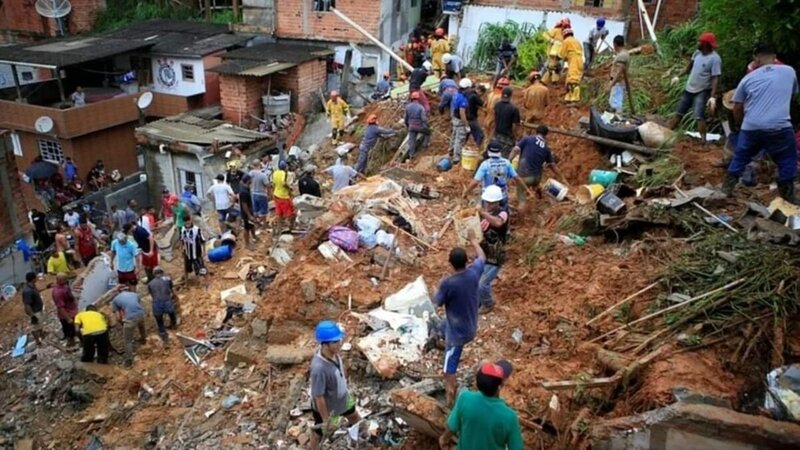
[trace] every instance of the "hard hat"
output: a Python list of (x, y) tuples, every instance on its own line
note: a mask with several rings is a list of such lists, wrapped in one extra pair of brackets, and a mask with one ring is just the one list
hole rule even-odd
[(491, 185), (486, 187), (483, 192), (481, 198), (483, 201), (491, 203), (498, 202), (502, 201), (503, 195), (502, 191), (500, 187), (496, 185)]
[(534, 70), (532, 71), (531, 71), (528, 77), (529, 80), (539, 79), (541, 78), (541, 74), (539, 71), (535, 70)]
[(437, 169), (441, 172), (449, 171), (452, 167), (452, 162), (449, 157), (444, 157), (439, 161), (437, 165)]
[(342, 340), (344, 336), (344, 333), (341, 329), (335, 322), (328, 320), (322, 321), (316, 326), (315, 333), (315, 337), (318, 343), (323, 343), (334, 342)]
[(459, 87), (463, 89), (467, 89), (472, 87), (473, 85), (472, 81), (468, 78), (462, 78), (459, 82)]
[(373, 114), (372, 114), (368, 117), (367, 122), (369, 124), (373, 124), (377, 123), (378, 118), (377, 115)]
[(330, 97), (337, 97), (339, 96), (339, 92), (336, 90), (334, 90), (330, 92)]
[(706, 43), (708, 44), (713, 48), (717, 48), (718, 44), (716, 38), (714, 34), (710, 32), (704, 32), (699, 36), (698, 41), (702, 43)]
[(597, 19), (596, 23), (598, 28), (603, 28), (606, 22), (606, 21), (605, 17), (601, 17)]
[(436, 28), (435, 33), (436, 36), (443, 37), (445, 34), (445, 32), (443, 28), (439, 27), (440, 28)]
[(444, 64), (448, 64), (452, 59), (452, 55), (449, 53), (444, 53), (442, 57), (442, 61)]
[(432, 66), (431, 62), (426, 60), (426, 61), (423, 62), (422, 67), (426, 69), (426, 70), (430, 72), (432, 70)]
[(414, 91), (410, 93), (410, 99), (413, 100), (419, 100), (420, 98), (420, 92), (418, 91)]
[(498, 86), (507, 86), (509, 85), (509, 81), (508, 78), (504, 77), (503, 77), (499, 79), (497, 83)]
[(564, 37), (569, 36), (574, 36), (574, 30), (573, 32), (572, 28), (564, 28), (562, 33)]

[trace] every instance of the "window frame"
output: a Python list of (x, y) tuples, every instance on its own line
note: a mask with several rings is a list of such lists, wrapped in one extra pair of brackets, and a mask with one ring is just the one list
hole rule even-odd
[[(190, 82), (192, 83), (196, 82), (194, 67), (193, 64), (180, 63), (181, 75), (181, 80), (186, 82)], [(186, 76), (187, 68), (190, 73), (189, 77)]]
[[(63, 147), (58, 140), (43, 139), (39, 138), (37, 141), (37, 145), (40, 155), (44, 161), (60, 165), (66, 159), (63, 151)], [(49, 156), (54, 156), (58, 159), (54, 159)]]

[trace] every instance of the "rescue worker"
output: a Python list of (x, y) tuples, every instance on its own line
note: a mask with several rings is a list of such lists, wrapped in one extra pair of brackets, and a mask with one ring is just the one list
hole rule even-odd
[(459, 90), (454, 96), (450, 107), (452, 131), (449, 149), (449, 154), (454, 164), (460, 163), (462, 154), (462, 150), (471, 130), (469, 126), (469, 122), (467, 112), (469, 108), (469, 101), (467, 96), (467, 92), (472, 86), (472, 81), (468, 78), (462, 78), (459, 83)]
[(583, 48), (580, 42), (574, 36), (574, 31), (570, 28), (565, 28), (563, 31), (564, 38), (559, 55), (562, 60), (566, 61), (567, 65), (566, 84), (567, 93), (564, 100), (569, 104), (579, 102), (581, 98), (580, 93), (580, 83), (583, 77), (584, 61)]
[(746, 75), (740, 82), (733, 97), (734, 107), (733, 113), (736, 125), (741, 125), (734, 156), (728, 168), (728, 174), (722, 189), (725, 194), (731, 196), (747, 165), (763, 148), (777, 165), (778, 171), (777, 185), (780, 197), (789, 202), (796, 203), (794, 183), (798, 170), (797, 164), (798, 158), (794, 131), (791, 124), (790, 107), (792, 99), (798, 94), (798, 82), (796, 72), (790, 65), (774, 65), (775, 51), (769, 44), (760, 43), (755, 46), (753, 53), (753, 60), (758, 69)]
[(445, 71), (447, 76), (457, 81), (461, 80), (464, 64), (463, 59), (458, 55), (449, 53), (445, 53), (442, 58), (442, 61), (445, 67)]
[(432, 64), (428, 61), (424, 61), (420, 67), (418, 67), (412, 71), (409, 77), (409, 93), (414, 92), (420, 92), (420, 104), (425, 108), (426, 112), (430, 112), (430, 105), (427, 97), (422, 88), (423, 85), (432, 71)]
[(387, 138), (395, 136), (397, 132), (391, 129), (378, 126), (377, 121), (377, 116), (373, 114), (368, 117), (367, 124), (359, 149), (359, 155), (356, 167), (358, 173), (365, 174), (367, 167), (369, 155), (370, 151), (374, 148), (380, 138)]
[(422, 135), (422, 149), (427, 148), (430, 140), (430, 131), (427, 113), (419, 102), (420, 95), (418, 91), (410, 94), (410, 102), (406, 105), (405, 112), (404, 123), (408, 129), (408, 158), (413, 159), (416, 153), (418, 137)]
[(329, 119), (332, 130), (332, 144), (335, 146), (339, 145), (339, 136), (343, 133), (346, 123), (346, 119), (349, 114), (349, 105), (344, 100), (339, 97), (339, 92), (335, 90), (330, 92), (330, 98), (326, 104), (326, 114)]
[(571, 23), (568, 18), (564, 18), (557, 23), (553, 28), (544, 32), (544, 36), (548, 39), (546, 67), (542, 82), (547, 85), (551, 83), (558, 83), (560, 79), (561, 62), (560, 60), (561, 48), (564, 38), (562, 30), (565, 28), (571, 28)]
[[(542, 198), (540, 183), (545, 168), (550, 169), (558, 180), (565, 180), (556, 166), (557, 160), (548, 146), (546, 140), (549, 129), (544, 125), (538, 125), (535, 134), (523, 137), (514, 148), (509, 159), (513, 161), (515, 156), (519, 155), (518, 171), (526, 186), (536, 191), (537, 198)], [(518, 210), (524, 214), (527, 210), (527, 201), (526, 190), (517, 184), (517, 199), (519, 203)]]
[(493, 141), (499, 144), (501, 148), (501, 153), (504, 158), (508, 158), (511, 151), (515, 144), (515, 135), (514, 130), (515, 126), (521, 123), (521, 118), (519, 110), (511, 101), (513, 90), (511, 87), (505, 87), (502, 92), (500, 101), (494, 105), (495, 127)]
[(541, 122), (544, 118), (545, 110), (548, 105), (548, 97), (549, 91), (547, 87), (541, 83), (541, 74), (537, 71), (532, 71), (527, 78), (530, 84), (524, 91), (524, 99), (523, 104), (528, 113), (525, 122), (536, 124)]
[(509, 214), (506, 208), (501, 207), (501, 202), (505, 199), (501, 188), (496, 185), (490, 185), (484, 189), (481, 198), (484, 207), (478, 208), (478, 213), (481, 219), (481, 228), (484, 235), (480, 245), (485, 255), (486, 262), (479, 283), (478, 294), (480, 308), (485, 311), (491, 310), (495, 304), (492, 294), (491, 284), (497, 276), (506, 258), (505, 253), (505, 245), (508, 239), (509, 223)]
[(585, 60), (584, 71), (588, 72), (598, 48), (600, 43), (605, 40), (609, 33), (609, 30), (605, 28), (606, 18), (601, 17), (596, 20), (596, 27), (591, 29), (587, 38), (583, 44)]
[(383, 73), (383, 77), (376, 85), (376, 87), (372, 97), (373, 100), (381, 100), (387, 98), (392, 88), (390, 73), (388, 71)]
[(439, 114), (444, 114), (445, 111), (449, 111), (450, 105), (453, 97), (458, 90), (458, 85), (453, 79), (446, 77), (441, 79), (438, 93), (440, 97), (440, 102), (438, 106)]
[(442, 59), (444, 55), (450, 51), (449, 41), (445, 37), (445, 33), (444, 29), (440, 27), (435, 30), (434, 37), (434, 41), (431, 46), (431, 52), (433, 72), (437, 77), (441, 77), (445, 70), (444, 63)]
[(498, 81), (492, 93), (489, 94), (485, 103), (486, 110), (485, 123), (485, 130), (488, 134), (492, 132), (495, 124), (495, 115), (494, 110), (495, 106), (501, 99), (504, 88), (509, 86), (509, 79), (505, 77), (501, 77)]

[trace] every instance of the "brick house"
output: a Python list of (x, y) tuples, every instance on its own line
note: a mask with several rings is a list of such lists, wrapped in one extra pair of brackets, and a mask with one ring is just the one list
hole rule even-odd
[(289, 96), (289, 110), (294, 113), (305, 114), (312, 112), (319, 99), (317, 92), (326, 88), (326, 59), (333, 51), (323, 47), (314, 47), (296, 44), (266, 43), (229, 52), (222, 56), (224, 63), (210, 70), (220, 75), (221, 103), (224, 119), (239, 125), (252, 124), (251, 114), (260, 117), (264, 116), (264, 96), (283, 94)]
[(28, 209), (23, 195), (24, 191), (10, 141), (10, 133), (0, 130), (0, 286), (22, 282), (25, 273), (31, 265), (25, 262), (21, 254), (13, 248), (15, 241), (26, 236), (31, 231), (31, 224), (27, 217)]
[[(55, 20), (40, 16), (35, 9), (36, 0), (7, 0), (0, 3), (0, 44), (5, 43), (30, 42), (39, 39), (57, 36), (59, 27)], [(106, 0), (70, 0), (73, 9), (63, 20), (65, 31), (69, 34), (75, 34), (90, 31), (94, 24), (98, 12), (106, 8)]]

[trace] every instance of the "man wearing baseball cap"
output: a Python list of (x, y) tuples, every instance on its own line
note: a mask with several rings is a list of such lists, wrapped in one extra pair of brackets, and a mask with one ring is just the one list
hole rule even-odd
[(448, 418), (445, 431), (439, 439), (440, 448), (446, 448), (454, 435), (458, 436), (457, 450), (522, 450), (523, 445), (518, 415), (506, 402), (499, 397), (501, 388), (514, 370), (510, 362), (502, 360), (495, 363), (483, 363), (476, 374), (476, 384), (478, 391), (467, 390), (460, 395)]
[(721, 59), (715, 50), (718, 46), (715, 35), (709, 32), (704, 32), (698, 38), (698, 49), (694, 53), (686, 69), (679, 75), (672, 78), (671, 84), (677, 84), (681, 75), (689, 74), (682, 98), (678, 104), (676, 115), (670, 121), (668, 127), (674, 129), (691, 107), (698, 124), (698, 128), (702, 141), (706, 142), (707, 127), (705, 117), (706, 106), (712, 114), (715, 113), (718, 84), (721, 73)]

